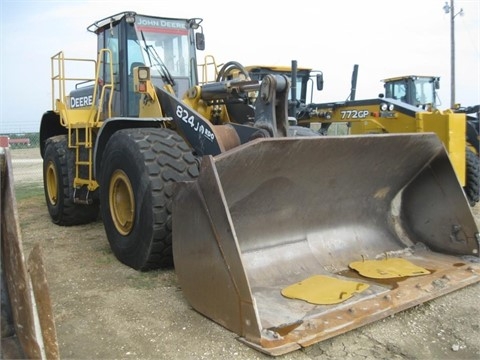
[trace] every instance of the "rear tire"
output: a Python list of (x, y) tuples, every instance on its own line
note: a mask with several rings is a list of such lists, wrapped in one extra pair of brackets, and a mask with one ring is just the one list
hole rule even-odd
[(74, 154), (73, 150), (67, 148), (67, 135), (59, 135), (50, 138), (46, 141), (44, 158), (43, 163), (43, 176), (45, 197), (48, 209), (52, 222), (58, 225), (65, 226), (71, 226), (89, 223), (97, 219), (99, 211), (98, 202), (95, 202), (91, 205), (75, 204), (73, 201)]
[(172, 185), (176, 182), (195, 179), (198, 175), (197, 162), (189, 147), (177, 133), (165, 128), (120, 129), (112, 136), (106, 145), (101, 165), (100, 188), (100, 199), (102, 215), (108, 240), (115, 256), (124, 264), (138, 270), (144, 271), (161, 267), (173, 267), (171, 205), (173, 193)]
[(464, 188), (465, 193), (469, 202), (470, 206), (474, 207), (480, 199), (480, 160), (477, 154), (476, 154), (471, 150), (467, 148), (466, 153), (466, 184)]

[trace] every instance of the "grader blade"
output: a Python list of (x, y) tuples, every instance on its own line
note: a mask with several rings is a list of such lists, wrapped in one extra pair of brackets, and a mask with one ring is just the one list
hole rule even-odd
[(41, 246), (37, 244), (32, 248), (26, 264), (24, 255), (15, 197), (11, 157), (9, 148), (0, 147), (0, 168), (1, 244), (1, 354), (3, 359), (59, 359), (59, 352), (51, 301), (46, 276)]
[[(173, 207), (173, 252), (176, 271), (184, 294), (194, 309), (240, 336), (240, 340), (262, 352), (275, 356), (322, 341), (479, 281), (480, 265), (475, 262), (479, 254), (479, 232), (470, 208), (443, 145), (434, 134), (412, 134), (339, 137), (258, 139), (215, 157), (204, 157), (198, 181), (177, 184)], [(415, 276), (390, 277), (392, 269), (383, 270), (382, 263), (374, 263), (374, 269), (382, 276), (366, 277), (354, 270), (354, 262), (397, 258), (407, 261), (385, 261), (383, 265), (402, 264), (399, 274), (410, 274)], [(314, 302), (303, 296), (302, 290), (313, 284)], [(299, 289), (299, 293), (291, 297), (282, 295)]]

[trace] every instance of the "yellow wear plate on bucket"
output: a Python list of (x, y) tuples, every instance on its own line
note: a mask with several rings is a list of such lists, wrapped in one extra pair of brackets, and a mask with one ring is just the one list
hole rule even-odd
[(281, 291), (282, 295), (289, 298), (304, 300), (311, 304), (324, 305), (336, 304), (344, 301), (352, 297), (355, 293), (359, 293), (368, 288), (368, 285), (363, 283), (352, 281), (343, 280), (331, 277), (320, 275), (315, 275), (285, 288)]
[(381, 279), (423, 275), (430, 274), (430, 271), (418, 266), (403, 258), (386, 258), (388, 259), (376, 260), (369, 260), (353, 262), (349, 264), (349, 267), (359, 272), (363, 276), (370, 278), (374, 278)]

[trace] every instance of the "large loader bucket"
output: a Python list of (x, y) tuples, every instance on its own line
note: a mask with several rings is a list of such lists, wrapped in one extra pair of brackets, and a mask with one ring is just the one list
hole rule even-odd
[[(479, 232), (472, 213), (443, 145), (434, 134), (413, 134), (336, 137), (258, 139), (215, 157), (204, 157), (198, 181), (177, 184), (173, 207), (173, 251), (175, 267), (183, 293), (194, 309), (239, 335), (240, 340), (262, 352), (276, 356), (322, 341), (476, 282), (480, 280), (480, 265), (470, 260), (479, 258)], [(347, 280), (363, 291), (353, 292), (349, 298), (343, 290), (329, 290), (320, 283), (314, 289), (319, 294), (331, 293), (339, 300), (328, 305), (281, 295), (285, 289), (318, 275), (328, 279)], [(353, 263), (383, 258), (401, 258), (426, 271), (417, 276), (377, 279), (363, 276), (348, 266)]]
[(52, 360), (59, 359), (59, 351), (51, 302), (41, 248), (38, 243), (33, 247), (26, 263), (24, 255), (15, 197), (11, 157), (9, 148), (0, 147), (0, 172), (1, 266), (1, 336), (0, 359), (47, 359)]

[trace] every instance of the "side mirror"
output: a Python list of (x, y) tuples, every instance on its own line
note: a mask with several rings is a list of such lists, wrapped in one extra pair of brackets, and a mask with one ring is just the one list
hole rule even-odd
[(204, 50), (205, 48), (205, 37), (203, 33), (196, 33), (195, 35), (196, 49), (199, 50)]
[(317, 74), (316, 77), (317, 90), (319, 91), (323, 90), (324, 81), (323, 77), (323, 73), (319, 73), (321, 74)]

